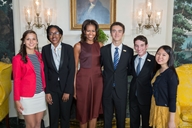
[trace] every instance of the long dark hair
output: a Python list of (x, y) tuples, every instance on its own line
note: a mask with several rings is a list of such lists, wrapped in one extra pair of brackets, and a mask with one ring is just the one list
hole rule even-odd
[(86, 41), (86, 37), (85, 32), (87, 28), (88, 25), (94, 25), (95, 27), (96, 32), (96, 36), (94, 37), (94, 41), (96, 41), (97, 43), (98, 39), (98, 35), (99, 27), (98, 23), (94, 20), (86, 19), (88, 20), (86, 20), (83, 22), (81, 32), (82, 30), (81, 38), (81, 42), (85, 42)]
[[(171, 47), (167, 45), (162, 45), (164, 46), (159, 47), (156, 53), (157, 54), (160, 49), (163, 49), (169, 56), (169, 58), (167, 64), (170, 69), (173, 70), (173, 71), (176, 75), (178, 80), (178, 84), (179, 82), (178, 75), (177, 75), (174, 65), (174, 53)], [(161, 68), (161, 64), (160, 66), (157, 62), (155, 62), (154, 73), (154, 75), (157, 71), (158, 70)]]
[[(22, 38), (20, 40), (22, 41), (20, 47), (19, 53), (22, 57), (21, 60), (25, 63), (27, 63), (27, 60), (26, 55), (27, 57), (26, 45), (24, 44), (25, 40), (25, 39), (27, 35), (32, 33), (36, 35), (36, 38), (38, 42), (37, 35), (33, 30), (28, 30), (24, 32)], [(39, 51), (38, 44), (37, 45), (35, 49), (37, 51)]]

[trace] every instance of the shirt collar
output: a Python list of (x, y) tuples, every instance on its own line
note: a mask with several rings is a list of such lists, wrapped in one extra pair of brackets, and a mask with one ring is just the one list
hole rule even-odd
[(122, 49), (122, 45), (123, 47), (122, 43), (118, 46), (115, 46), (112, 42), (111, 44), (111, 48), (114, 49), (117, 47), (118, 47), (118, 48), (121, 52)]
[(140, 58), (142, 58), (142, 60), (145, 60), (148, 54), (147, 52), (141, 57), (138, 55), (137, 54), (137, 59)]
[(54, 49), (61, 49), (61, 41), (56, 48), (53, 44), (51, 44), (51, 48)]

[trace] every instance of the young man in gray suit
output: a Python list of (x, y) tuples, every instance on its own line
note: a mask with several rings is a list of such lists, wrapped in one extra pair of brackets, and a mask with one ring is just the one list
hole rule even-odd
[(115, 114), (117, 123), (117, 128), (125, 128), (126, 108), (127, 96), (128, 78), (127, 76), (131, 67), (131, 61), (133, 54), (133, 49), (123, 44), (122, 45), (122, 40), (125, 30), (125, 28), (123, 24), (119, 22), (114, 22), (110, 27), (110, 31), (112, 38), (112, 43), (105, 46), (101, 48), (101, 64), (103, 67), (103, 77), (104, 81), (103, 94), (103, 99), (102, 105), (103, 103), (104, 121), (104, 128), (112, 128), (112, 121), (114, 110)]
[(129, 98), (130, 100), (130, 127), (133, 128), (139, 128), (140, 126), (140, 115), (142, 118), (142, 128), (149, 128), (149, 117), (151, 101), (152, 92), (151, 83), (151, 79), (153, 78), (152, 74), (154, 65), (154, 56), (150, 54), (147, 52), (148, 44), (147, 38), (144, 36), (140, 35), (135, 38), (134, 39), (134, 48), (137, 54), (137, 55), (134, 56), (132, 60), (132, 73), (133, 77), (131, 81), (130, 88)]

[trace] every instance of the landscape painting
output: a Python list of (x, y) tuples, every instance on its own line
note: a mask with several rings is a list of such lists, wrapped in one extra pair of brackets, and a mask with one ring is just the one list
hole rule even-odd
[(190, 0), (174, 0), (174, 5), (173, 24), (172, 41), (172, 45), (175, 55), (175, 66), (177, 67), (183, 64), (192, 63), (192, 9), (191, 11), (192, 5), (192, 1)]
[(14, 43), (14, 39), (13, 22), (13, 13), (12, 4), (12, 0), (0, 0), (0, 61), (8, 63), (11, 63), (11, 60), (15, 53)]

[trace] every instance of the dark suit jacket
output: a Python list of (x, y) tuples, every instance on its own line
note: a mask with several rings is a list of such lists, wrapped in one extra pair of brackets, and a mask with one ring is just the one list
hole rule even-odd
[(43, 47), (42, 50), (42, 55), (45, 67), (44, 69), (45, 73), (46, 81), (47, 86), (46, 87), (46, 91), (44, 92), (49, 93), (55, 91), (55, 83), (58, 82), (58, 77), (60, 80), (60, 88), (63, 93), (66, 93), (73, 94), (74, 90), (74, 80), (75, 66), (74, 55), (72, 46), (71, 46), (67, 44), (61, 43), (62, 47), (60, 64), (59, 67), (59, 71), (57, 71), (54, 61), (51, 49), (51, 44), (49, 44)]
[(121, 54), (119, 62), (117, 66), (116, 70), (114, 70), (112, 58), (111, 51), (111, 44), (109, 44), (101, 48), (101, 64), (103, 67), (104, 68), (103, 73), (104, 84), (103, 93), (103, 98), (107, 98), (111, 96), (113, 88), (113, 83), (115, 83), (115, 87), (117, 95), (120, 99), (125, 99), (127, 96), (128, 77), (127, 76), (129, 71), (131, 67), (131, 61), (133, 54), (133, 49), (125, 45), (123, 45)]
[(135, 98), (136, 91), (137, 89), (137, 96), (138, 102), (142, 105), (149, 105), (151, 103), (152, 89), (151, 84), (151, 80), (153, 77), (153, 73), (152, 75), (155, 59), (154, 61), (154, 56), (148, 53), (148, 54), (145, 61), (143, 66), (138, 76), (137, 75), (134, 66), (134, 61), (137, 56), (137, 55), (134, 56), (132, 60), (132, 75), (133, 77), (130, 84), (130, 91), (129, 95), (130, 101), (131, 103), (131, 100), (135, 100), (136, 96)]

